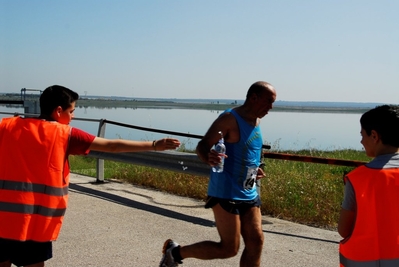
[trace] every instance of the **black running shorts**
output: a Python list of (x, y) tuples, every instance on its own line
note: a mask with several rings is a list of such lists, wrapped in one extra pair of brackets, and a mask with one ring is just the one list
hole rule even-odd
[(211, 208), (217, 204), (218, 204), (226, 211), (233, 214), (243, 214), (249, 209), (253, 207), (260, 207), (261, 205), (261, 201), (258, 195), (254, 200), (246, 201), (242, 201), (223, 199), (215, 197), (209, 196), (208, 196), (206, 201), (205, 208)]

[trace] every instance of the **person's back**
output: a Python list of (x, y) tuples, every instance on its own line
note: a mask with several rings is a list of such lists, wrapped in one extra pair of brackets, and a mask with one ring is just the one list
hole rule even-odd
[(368, 156), (375, 157), (371, 162), (352, 171), (345, 178), (345, 196), (342, 207), (338, 230), (343, 238), (340, 244), (340, 264), (345, 267), (356, 266), (399, 266), (399, 219), (399, 106), (386, 105), (378, 107), (367, 112), (361, 117), (362, 135), (362, 143)]
[[(2, 120), (0, 126), (0, 174), (2, 186), (0, 201), (2, 205), (0, 212), (0, 237), (10, 239), (23, 241), (32, 240), (43, 242), (56, 239), (60, 229), (67, 202), (68, 180), (68, 175), (63, 172), (66, 159), (70, 129), (69, 125), (64, 125), (54, 122), (49, 122), (34, 118), (26, 118), (15, 117)], [(32, 225), (39, 225), (43, 227), (35, 227), (33, 232), (31, 229)], [(12, 222), (12, 228), (7, 226)]]

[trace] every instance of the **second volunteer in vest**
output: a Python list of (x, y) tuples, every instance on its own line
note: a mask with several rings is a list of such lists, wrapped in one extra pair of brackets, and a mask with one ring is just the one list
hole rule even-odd
[(375, 158), (365, 165), (357, 168), (348, 174), (345, 178), (345, 193), (338, 226), (338, 232), (344, 238), (340, 243), (340, 267), (369, 267), (373, 266), (388, 267), (394, 267), (399, 266), (399, 148), (399, 105), (384, 105), (375, 108), (363, 114), (360, 120), (362, 141), (367, 156)]

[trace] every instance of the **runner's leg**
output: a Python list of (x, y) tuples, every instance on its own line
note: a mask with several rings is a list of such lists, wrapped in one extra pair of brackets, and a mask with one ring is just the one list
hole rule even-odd
[(238, 253), (240, 240), (240, 224), (239, 215), (232, 214), (226, 211), (217, 203), (212, 209), (214, 213), (216, 225), (220, 238), (220, 242), (209, 241), (205, 241), (186, 246), (181, 246), (180, 253), (183, 259), (187, 258), (208, 259), (227, 258), (235, 256)]
[(241, 233), (244, 241), (245, 247), (242, 255), (240, 261), (240, 267), (260, 267), (260, 262), (264, 240), (264, 236), (262, 228), (262, 219), (260, 209), (259, 207), (253, 207), (244, 213), (245, 214), (240, 215), (241, 223)]

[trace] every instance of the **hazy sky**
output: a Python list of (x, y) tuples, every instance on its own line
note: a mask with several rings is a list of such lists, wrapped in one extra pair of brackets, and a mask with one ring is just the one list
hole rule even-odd
[(264, 80), (273, 84), (277, 90), (278, 100), (297, 101), (330, 101), (399, 103), (399, 0), (264, 0), (254, 1), (232, 0), (128, 0), (124, 1), (114, 0), (0, 0), (0, 92), (20, 92), (21, 88), (43, 89), (52, 84), (64, 85), (81, 94), (95, 95), (164, 98), (215, 98), (244, 99), (248, 87), (255, 81)]

